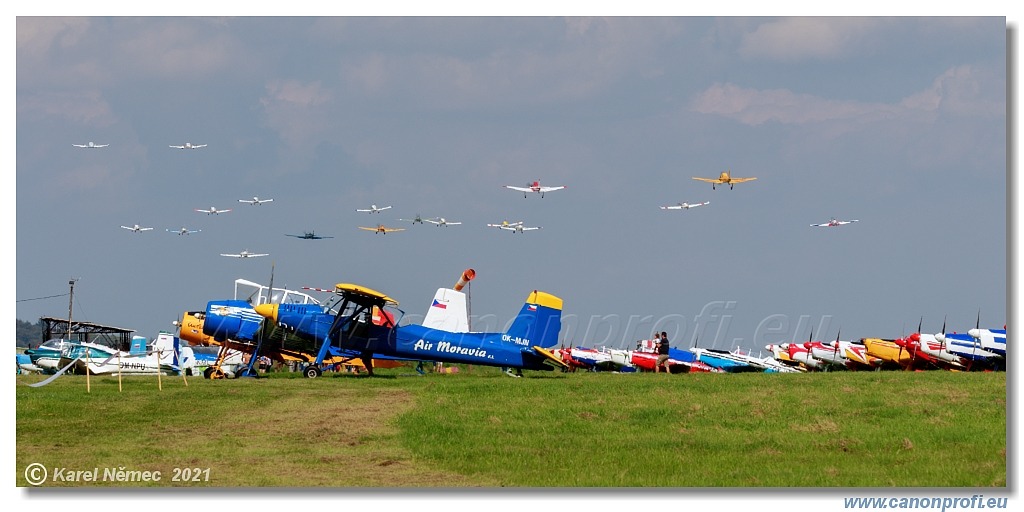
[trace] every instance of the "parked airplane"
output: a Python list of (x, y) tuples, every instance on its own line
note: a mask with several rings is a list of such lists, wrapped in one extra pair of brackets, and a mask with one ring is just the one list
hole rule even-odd
[(220, 256), (239, 258), (260, 257), (270, 255), (266, 253), (251, 253), (244, 249), (241, 253), (233, 254), (229, 254), (221, 253)]
[(326, 236), (316, 235), (314, 231), (308, 231), (310, 232), (305, 232), (301, 235), (290, 234), (286, 234), (286, 236), (289, 236), (304, 239), (326, 239), (333, 238), (333, 236)]
[[(352, 284), (340, 283), (335, 287), (339, 296), (334, 314), (327, 308), (281, 304), (263, 304), (256, 307), (256, 312), (277, 324), (289, 326), (298, 335), (323, 344), (322, 354), (330, 345), (357, 352), (372, 376), (372, 359), (376, 354), (400, 358), (513, 368), (520, 374), (522, 369), (547, 370), (566, 366), (547, 349), (556, 345), (561, 325), (562, 300), (556, 296), (536, 290), (529, 294), (523, 307), (506, 332), (480, 333), (475, 332), (457, 333), (416, 325), (400, 326), (390, 319), (379, 326), (368, 321), (367, 317), (372, 308), (396, 308), (395, 300), (377, 291)], [(317, 377), (321, 371), (317, 364), (307, 368), (306, 377)]]
[(395, 232), (404, 231), (406, 228), (392, 228), (386, 227), (382, 224), (378, 224), (377, 228), (368, 227), (364, 227), (360, 226), (359, 229), (374, 231), (376, 235), (378, 233), (385, 234), (389, 232)]
[(853, 220), (838, 220), (833, 217), (830, 221), (826, 223), (816, 224), (811, 224), (810, 227), (835, 227), (849, 224), (860, 221), (855, 219)]
[(415, 219), (407, 219), (401, 218), (397, 220), (411, 222), (414, 224), (418, 223), (423, 225), (424, 221), (422, 218), (418, 213), (414, 218)]
[(356, 209), (357, 212), (378, 213), (384, 210), (392, 208), (392, 206), (387, 206), (379, 208), (373, 203), (369, 209)]
[(543, 199), (545, 192), (550, 192), (565, 189), (567, 186), (540, 186), (539, 181), (535, 181), (525, 187), (521, 187), (506, 185), (503, 187), (513, 190), (519, 191), (524, 193), (524, 199), (529, 192), (540, 193)]
[(207, 144), (196, 145), (189, 142), (187, 142), (183, 145), (170, 145), (169, 148), (184, 149), (195, 149), (202, 148), (207, 146)]
[(461, 225), (461, 222), (455, 222), (447, 221), (444, 217), (439, 217), (435, 219), (427, 219), (426, 222), (432, 223), (439, 227), (443, 226), (447, 227), (449, 225)]
[(220, 210), (213, 206), (211, 206), (208, 210), (202, 209), (195, 209), (196, 213), (197, 212), (205, 213), (209, 215), (212, 214), (217, 214), (224, 213), (232, 211), (231, 209), (226, 209)]
[(177, 230), (166, 229), (166, 231), (171, 233), (175, 233), (179, 235), (189, 235), (195, 233), (201, 232), (201, 230), (189, 230), (187, 227), (183, 227)]
[(256, 206), (261, 205), (261, 204), (274, 201), (274, 199), (261, 199), (255, 196), (251, 200), (247, 199), (239, 199), (238, 201), (242, 203), (247, 203)]
[(91, 141), (86, 144), (73, 144), (74, 147), (85, 148), (103, 148), (109, 146), (109, 144), (95, 144), (95, 143)]
[(744, 178), (735, 178), (730, 176), (730, 171), (723, 171), (718, 178), (714, 178), (692, 177), (696, 180), (712, 183), (714, 190), (717, 184), (728, 184), (731, 190), (735, 184), (754, 180), (758, 179), (756, 177)]
[(152, 230), (155, 228), (149, 227), (141, 227), (137, 224), (135, 224), (135, 225), (131, 227), (123, 225), (119, 227), (135, 232), (146, 231)]
[(676, 210), (689, 209), (710, 204), (709, 200), (704, 202), (692, 204), (684, 202), (678, 203), (678, 205), (664, 206), (660, 206), (660, 209), (665, 210)]

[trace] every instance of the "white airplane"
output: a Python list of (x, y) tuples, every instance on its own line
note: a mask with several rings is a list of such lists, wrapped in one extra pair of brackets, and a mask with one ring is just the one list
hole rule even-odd
[(195, 209), (196, 212), (206, 213), (207, 215), (224, 213), (232, 211), (231, 209), (226, 209), (220, 210), (213, 206), (211, 206), (208, 210), (202, 209)]
[(137, 224), (135, 224), (135, 225), (131, 227), (123, 225), (119, 227), (135, 232), (146, 231), (152, 230), (155, 228), (149, 227), (141, 227)]
[(189, 230), (187, 227), (183, 227), (177, 230), (166, 229), (166, 231), (171, 233), (175, 233), (179, 235), (189, 235), (195, 233), (201, 232), (201, 230)]
[(109, 146), (109, 144), (95, 144), (95, 143), (91, 141), (86, 144), (73, 144), (74, 147), (87, 148), (101, 148)]
[(540, 186), (539, 181), (535, 181), (525, 187), (519, 187), (507, 185), (503, 187), (513, 190), (524, 192), (524, 198), (531, 192), (540, 193), (542, 198), (544, 197), (544, 193), (554, 191), (565, 189), (565, 186)]
[(381, 211), (392, 208), (392, 206), (387, 206), (379, 208), (373, 203), (369, 209), (356, 209), (357, 212), (378, 213)]
[(845, 221), (832, 218), (829, 222), (825, 223), (817, 224), (811, 224), (810, 227), (835, 227), (849, 224), (860, 221), (858, 220), (851, 220)]
[(708, 201), (704, 201), (706, 202), (700, 203), (691, 204), (684, 202), (678, 203), (678, 205), (664, 206), (660, 206), (660, 209), (665, 210), (677, 210), (688, 209), (692, 208), (707, 205), (711, 203)]
[(488, 227), (495, 227), (504, 230), (511, 231), (515, 233), (523, 233), (526, 231), (538, 230), (542, 227), (524, 227), (522, 220), (514, 223), (510, 223), (504, 220), (502, 224), (487, 224)]
[(270, 255), (267, 253), (251, 253), (244, 249), (241, 253), (233, 254), (229, 254), (221, 253), (220, 256), (239, 258), (260, 257)]
[(195, 149), (202, 148), (208, 146), (206, 144), (195, 145), (187, 141), (184, 145), (169, 145), (170, 148), (183, 149)]
[(275, 199), (261, 199), (255, 196), (251, 200), (247, 199), (239, 199), (238, 201), (241, 203), (247, 203), (252, 205), (257, 206), (263, 203), (271, 202)]
[(424, 221), (434, 224), (438, 226), (438, 227), (443, 226), (447, 227), (449, 225), (461, 225), (461, 222), (451, 222), (442, 217), (439, 217), (435, 219), (427, 219)]

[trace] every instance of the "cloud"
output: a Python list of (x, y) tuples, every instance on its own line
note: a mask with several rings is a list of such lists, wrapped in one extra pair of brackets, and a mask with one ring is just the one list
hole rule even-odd
[(796, 93), (787, 89), (762, 90), (742, 87), (731, 83), (717, 83), (697, 95), (691, 104), (692, 110), (701, 113), (722, 116), (749, 125), (758, 125), (771, 121), (786, 124), (806, 124), (833, 121), (872, 122), (885, 119), (921, 117), (941, 114), (974, 117), (990, 117), (1000, 115), (1005, 111), (1005, 105), (996, 94), (997, 88), (992, 85), (996, 77), (969, 66), (961, 66), (948, 70), (934, 80), (930, 87), (908, 96), (895, 103), (865, 102), (829, 99), (809, 94)]
[(98, 90), (91, 91), (23, 94), (18, 95), (18, 116), (52, 118), (70, 121), (91, 127), (104, 127), (113, 125), (117, 120), (110, 105)]
[(329, 130), (332, 116), (329, 112), (329, 106), (333, 101), (333, 95), (318, 81), (304, 83), (297, 80), (273, 80), (266, 85), (266, 93), (259, 101), (263, 111), (266, 126), (277, 132), (288, 148), (302, 154), (306, 154), (305, 158), (309, 158), (310, 150), (330, 136)]
[(892, 22), (883, 18), (830, 17), (797, 17), (782, 19), (761, 24), (752, 32), (745, 34), (742, 38), (738, 53), (745, 58), (762, 58), (787, 61), (832, 58), (862, 50), (865, 42), (870, 42), (872, 35)]

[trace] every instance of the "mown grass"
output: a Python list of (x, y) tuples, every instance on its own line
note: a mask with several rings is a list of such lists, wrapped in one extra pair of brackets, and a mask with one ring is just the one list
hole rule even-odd
[[(26, 486), (23, 469), (32, 462), (77, 469), (113, 467), (168, 472), (174, 467), (211, 467), (210, 482), (155, 485), (291, 487), (755, 487), (1006, 487), (1006, 373), (884, 372), (805, 374), (675, 375), (588, 373), (527, 373), (527, 378), (511, 379), (488, 367), (457, 374), (407, 378), (411, 369), (382, 370), (376, 379), (331, 373), (318, 380), (292, 378), (216, 381), (164, 381), (164, 391), (157, 391), (154, 378), (132, 377), (118, 394), (116, 379), (93, 377), (92, 392), (85, 394), (83, 377), (67, 377), (40, 389), (26, 387), (40, 377), (19, 377), (17, 391), (17, 485)], [(47, 485), (90, 486), (96, 484), (52, 483)]]

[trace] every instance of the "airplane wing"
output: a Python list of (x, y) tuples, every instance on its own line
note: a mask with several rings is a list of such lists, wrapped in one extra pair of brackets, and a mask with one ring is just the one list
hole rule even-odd
[(499, 229), (512, 231), (516, 231), (516, 228), (511, 226), (495, 225), (494, 226), (494, 227), (498, 227)]
[(852, 223), (860, 221), (855, 219), (854, 220), (842, 221), (839, 222), (839, 224), (843, 225)]
[(170, 148), (184, 149), (186, 147), (183, 145), (169, 145)]
[(541, 186), (540, 188), (540, 192), (548, 192), (560, 190), (567, 188), (564, 186), (554, 186), (550, 187), (546, 186)]
[(83, 148), (88, 147), (87, 145), (81, 144), (73, 144), (74, 147), (78, 147)]
[(823, 223), (819, 224), (811, 224), (810, 227), (829, 227), (830, 224), (828, 223)]
[(463, 223), (461, 222), (446, 222), (447, 225), (460, 225)]
[(122, 226), (119, 227), (129, 230), (133, 230), (133, 232), (135, 228), (122, 225)]
[(389, 232), (396, 232), (403, 231), (406, 229), (404, 228), (383, 228), (384, 233)]
[(377, 228), (365, 227), (361, 227), (360, 225), (359, 229), (361, 229), (371, 231), (377, 231)]
[(193, 148), (200, 148), (207, 147), (207, 144), (203, 144), (199, 145), (194, 145)]
[(240, 254), (226, 254), (222, 253), (219, 255), (227, 257), (242, 258), (242, 255)]
[(438, 221), (430, 219), (424, 219), (424, 222), (427, 222), (432, 224), (439, 225), (440, 223), (440, 221)]
[(93, 147), (100, 148), (109, 146), (109, 144), (103, 144), (101, 145), (96, 145)]
[(266, 256), (270, 255), (267, 253), (258, 253), (256, 254), (248, 254), (249, 257), (258, 257)]
[(241, 199), (237, 200), (242, 203), (254, 204), (256, 202), (252, 200)]
[(372, 212), (372, 210), (368, 209), (357, 209), (354, 211), (361, 212)]
[(503, 187), (506, 188), (518, 191), (525, 192), (533, 192), (532, 188), (512, 186), (507, 185)]
[(748, 178), (732, 178), (731, 177), (730, 182), (734, 184), (737, 183), (741, 183), (754, 180), (758, 179), (755, 177), (750, 177)]
[(660, 206), (659, 208), (663, 210), (678, 210), (683, 209), (683, 206), (679, 205), (675, 205), (677, 206)]
[(718, 184), (718, 183), (722, 183), (722, 181), (716, 178), (693, 177), (692, 179), (706, 182)]
[(542, 228), (540, 227), (522, 227), (521, 229), (524, 231), (534, 230), (538, 230)]
[(390, 209), (393, 207), (391, 206), (387, 206), (379, 208), (379, 210), (383, 210)]
[(155, 228), (149, 227), (145, 227), (143, 228), (139, 228), (139, 231), (147, 231), (152, 230)]
[(275, 200), (271, 198), (272, 199), (264, 199), (257, 201), (260, 203), (272, 202)]

